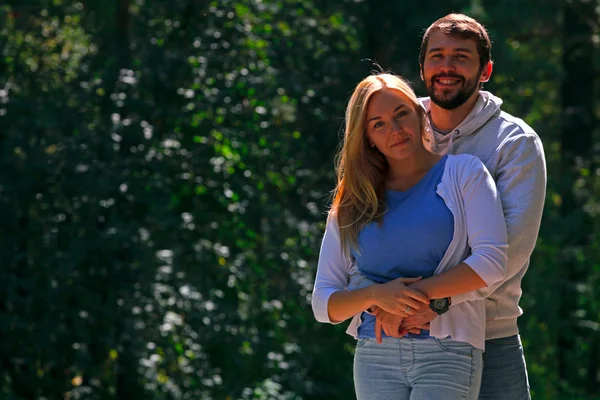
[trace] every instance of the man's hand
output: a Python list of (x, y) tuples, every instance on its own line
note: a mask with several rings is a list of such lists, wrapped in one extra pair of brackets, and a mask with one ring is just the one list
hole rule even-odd
[(376, 315), (375, 330), (375, 336), (378, 344), (381, 344), (382, 340), (382, 330), (388, 336), (398, 338), (404, 335), (399, 335), (399, 329), (404, 318), (387, 312), (378, 308), (372, 312)]
[(399, 334), (403, 336), (410, 332), (410, 333), (419, 334), (422, 329), (429, 329), (429, 323), (438, 315), (428, 307), (421, 307), (415, 314), (408, 317), (403, 320), (400, 327)]

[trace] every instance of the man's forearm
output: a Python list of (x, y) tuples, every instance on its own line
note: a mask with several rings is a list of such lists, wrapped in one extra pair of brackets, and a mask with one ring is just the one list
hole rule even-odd
[(427, 297), (431, 299), (451, 297), (456, 295), (473, 291), (485, 287), (486, 283), (474, 270), (465, 263), (461, 264), (442, 273), (422, 280), (410, 285), (410, 287), (424, 293)]

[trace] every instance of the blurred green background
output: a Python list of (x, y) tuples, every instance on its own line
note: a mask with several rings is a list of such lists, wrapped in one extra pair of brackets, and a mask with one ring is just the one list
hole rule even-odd
[(523, 286), (521, 329), (534, 399), (598, 399), (600, 382), (600, 183), (598, 121), (600, 114), (600, 3), (596, 0), (438, 0), (412, 2), (385, 0), (105, 0), (18, 0), (0, 3), (0, 400), (103, 399), (352, 399), (352, 339), (343, 333), (345, 327), (316, 324), (309, 303), (330, 192), (335, 183), (333, 158), (340, 139), (345, 104), (355, 84), (374, 69), (371, 60), (412, 80), (419, 95), (425, 94), (418, 76), (418, 49), (424, 28), (451, 11), (467, 13), (485, 23), (493, 40), (494, 75), (486, 88), (504, 99), (503, 109), (526, 120), (542, 138), (547, 154), (549, 181), (545, 213), (538, 245)]

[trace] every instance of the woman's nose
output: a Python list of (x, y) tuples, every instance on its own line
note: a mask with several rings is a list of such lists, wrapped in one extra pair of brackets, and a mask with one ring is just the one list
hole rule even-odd
[(402, 126), (398, 121), (394, 121), (391, 125), (392, 128), (390, 133), (392, 134), (396, 133), (397, 134), (402, 130)]

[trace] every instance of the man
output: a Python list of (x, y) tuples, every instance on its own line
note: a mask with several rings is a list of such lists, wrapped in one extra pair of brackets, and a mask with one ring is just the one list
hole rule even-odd
[(484, 400), (513, 400), (530, 399), (525, 360), (518, 332), (517, 317), (523, 313), (518, 304), (521, 294), (521, 281), (528, 268), (540, 227), (546, 187), (546, 168), (542, 143), (532, 128), (522, 121), (500, 110), (502, 100), (488, 92), (481, 90), (482, 84), (490, 79), (493, 67), (491, 59), (491, 43), (485, 28), (474, 19), (460, 14), (450, 14), (433, 23), (423, 36), (420, 52), (420, 73), (430, 97), (421, 100), (428, 113), (433, 129), (427, 141), (434, 153), (471, 154), (480, 158), (494, 178), (502, 201), (507, 226), (509, 246), (506, 277), (503, 281), (481, 290), (442, 301), (432, 302), (431, 309), (422, 307), (418, 314), (405, 319), (398, 332), (398, 319), (388, 316), (378, 317), (377, 331), (382, 327), (385, 332), (394, 336), (401, 336), (409, 332), (419, 333), (419, 328), (427, 328), (427, 323), (456, 303), (485, 298), (487, 319), (483, 377), (479, 399)]

